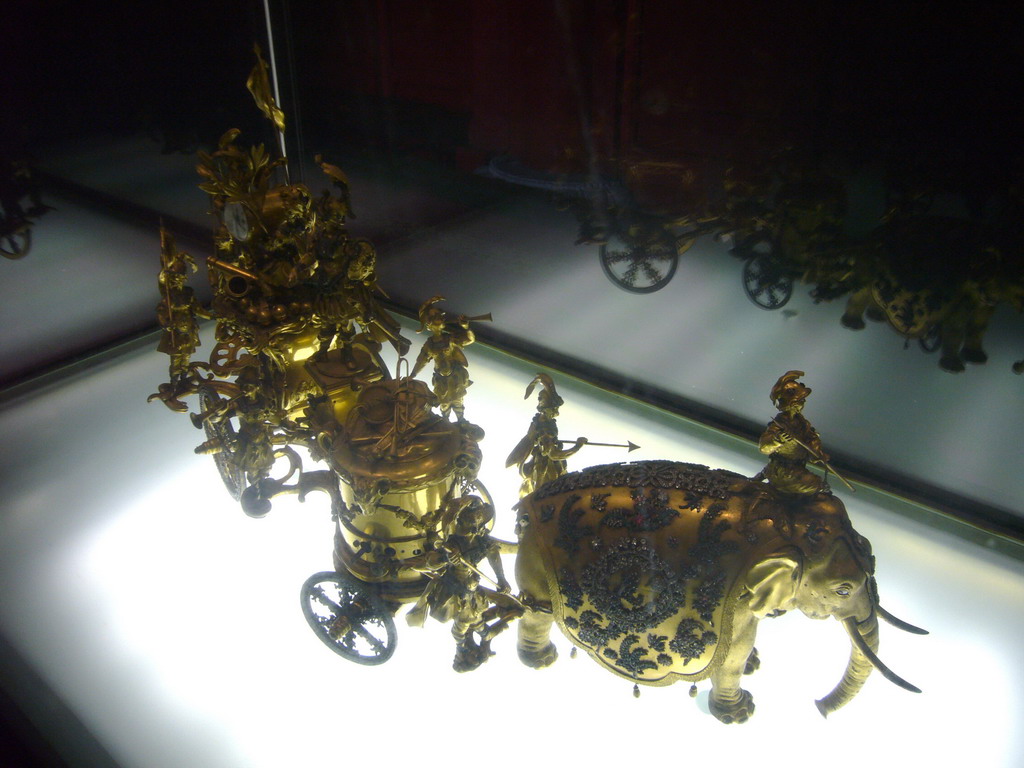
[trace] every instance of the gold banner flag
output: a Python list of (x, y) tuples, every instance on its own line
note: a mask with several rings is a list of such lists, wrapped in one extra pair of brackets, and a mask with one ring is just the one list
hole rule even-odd
[(257, 44), (254, 49), (257, 61), (248, 79), (246, 84), (258, 107), (274, 124), (279, 132), (284, 133), (285, 127), (284, 113), (276, 103), (271, 91), (266, 63), (261, 54), (260, 48)]

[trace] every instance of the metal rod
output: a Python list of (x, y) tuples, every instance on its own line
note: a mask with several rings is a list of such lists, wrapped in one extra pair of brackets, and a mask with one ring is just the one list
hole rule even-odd
[(806, 450), (812, 457), (816, 461), (820, 462), (825, 469), (829, 471), (842, 481), (847, 486), (851, 492), (856, 492), (856, 489), (826, 461), (815, 451), (800, 440), (788, 430), (776, 419), (772, 420), (789, 435), (798, 445)]
[[(278, 107), (281, 108), (281, 103), (278, 80), (275, 51), (271, 19), (270, 0), (264, 0), (264, 6), (269, 58), (271, 82), (274, 94), (274, 99)], [(275, 125), (275, 130), (277, 134), (280, 152), (282, 157), (287, 158), (287, 153), (283, 131), (277, 130)], [(287, 162), (284, 166), (285, 182), (290, 185), (290, 177)]]
[[(597, 442), (587, 441), (586, 446), (607, 447), (626, 448), (629, 453), (641, 447), (627, 440), (627, 444), (620, 444), (601, 442)], [(563, 444), (575, 443), (575, 440), (561, 439), (557, 441)]]

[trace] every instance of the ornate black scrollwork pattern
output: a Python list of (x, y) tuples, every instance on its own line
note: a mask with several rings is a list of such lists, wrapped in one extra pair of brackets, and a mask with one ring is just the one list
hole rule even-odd
[(592, 563), (584, 568), (581, 577), (583, 591), (594, 607), (608, 622), (608, 627), (618, 630), (615, 636), (628, 632), (639, 632), (652, 629), (670, 617), (685, 604), (685, 587), (674, 570), (641, 538), (628, 538), (609, 548)]
[(649, 649), (640, 643), (640, 637), (634, 633), (624, 637), (620, 644), (616, 665), (624, 669), (634, 677), (642, 675), (645, 671), (657, 669), (658, 663), (645, 657), (649, 654)]
[(564, 475), (538, 488), (534, 493), (534, 498), (539, 500), (566, 492), (596, 488), (616, 487), (672, 489), (693, 491), (701, 496), (722, 499), (729, 499), (729, 489), (734, 480), (743, 479), (741, 474), (720, 470), (712, 470), (702, 465), (663, 461), (644, 461), (624, 464), (610, 464), (591, 467), (579, 472)]
[(586, 509), (574, 508), (576, 503), (582, 498), (574, 494), (568, 497), (563, 504), (558, 514), (558, 536), (553, 543), (572, 555), (576, 555), (579, 551), (581, 541), (595, 532), (592, 526), (578, 525), (579, 521), (586, 513)]
[(669, 643), (669, 648), (676, 653), (683, 657), (685, 663), (704, 654), (708, 646), (717, 643), (717, 635), (713, 631), (707, 630), (697, 621), (691, 618), (686, 618), (681, 620), (677, 627), (675, 636)]
[(718, 519), (726, 508), (723, 503), (711, 504), (702, 516), (698, 528), (698, 540), (689, 553), (696, 577), (700, 580), (694, 592), (693, 606), (704, 621), (712, 623), (714, 613), (724, 596), (726, 585), (726, 576), (719, 565), (722, 556), (738, 551), (738, 546), (735, 542), (722, 540), (722, 535), (730, 529), (729, 523)]
[[(724, 560), (740, 548), (729, 534), (732, 530), (726, 500), (715, 497), (734, 481), (697, 465), (680, 465), (669, 462), (640, 462), (635, 465), (600, 467), (577, 474), (571, 483), (562, 478), (536, 491), (547, 496), (558, 483), (581, 492), (592, 483), (595, 490), (586, 496), (563, 487), (563, 497), (551, 496), (551, 503), (539, 506), (543, 518), (558, 527), (553, 543), (571, 559), (557, 570), (558, 583), (564, 602), (565, 626), (583, 645), (595, 649), (603, 659), (629, 677), (640, 678), (656, 670), (685, 665), (706, 655), (719, 639), (718, 617), (729, 583)], [(695, 540), (683, 542), (668, 532), (689, 508), (699, 515)], [(629, 486), (631, 503), (608, 503), (617, 496), (610, 490)]]
[(582, 613), (579, 618), (577, 634), (583, 644), (593, 647), (605, 647), (623, 634), (622, 630), (610, 622), (606, 624), (606, 618), (591, 610), (587, 610)]
[(584, 596), (582, 590), (573, 573), (569, 568), (563, 566), (560, 570), (558, 576), (559, 589), (564, 601), (565, 606), (571, 610), (578, 610), (583, 606)]
[(669, 506), (667, 491), (653, 487), (645, 497), (644, 488), (633, 488), (631, 494), (633, 505), (629, 508), (615, 508), (605, 513), (600, 524), (610, 528), (621, 528), (633, 532), (653, 532), (668, 525), (680, 515), (679, 511)]

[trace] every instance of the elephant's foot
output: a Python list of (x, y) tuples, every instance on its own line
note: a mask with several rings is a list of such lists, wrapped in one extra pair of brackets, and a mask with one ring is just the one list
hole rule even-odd
[(955, 373), (963, 372), (965, 370), (965, 366), (961, 358), (957, 355), (950, 355), (941, 357), (939, 364), (940, 368), (948, 372)]
[(738, 699), (734, 702), (721, 702), (716, 699), (713, 691), (708, 703), (711, 713), (720, 721), (727, 724), (746, 722), (752, 715), (755, 708), (752, 695), (747, 691), (740, 689), (738, 693)]
[(520, 645), (518, 649), (519, 658), (524, 665), (535, 669), (539, 669), (552, 665), (557, 659), (558, 655), (557, 650), (554, 644), (550, 642), (547, 645), (539, 649), (533, 649)]
[(843, 315), (841, 318), (841, 324), (846, 328), (853, 330), (860, 330), (865, 327), (865, 323), (862, 317), (858, 316), (853, 316)]
[[(550, 665), (557, 659), (557, 651), (550, 638), (553, 619), (550, 604), (540, 603), (524, 592), (527, 604), (537, 606), (535, 610), (527, 610), (518, 623), (518, 636), (517, 649), (519, 657), (523, 664), (537, 670)], [(517, 562), (517, 578), (523, 579), (524, 575)]]
[(865, 311), (865, 315), (867, 319), (873, 322), (882, 322), (886, 319), (886, 315), (880, 308), (873, 306), (869, 306)]
[(756, 648), (753, 648), (746, 662), (743, 674), (749, 675), (756, 671), (760, 666), (760, 660)]
[(983, 364), (987, 362), (988, 356), (986, 352), (980, 348), (974, 348), (964, 347), (961, 353), (962, 359), (966, 362), (974, 364)]

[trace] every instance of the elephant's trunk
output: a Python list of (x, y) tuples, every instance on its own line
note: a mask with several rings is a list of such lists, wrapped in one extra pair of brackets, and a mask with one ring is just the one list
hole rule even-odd
[(859, 625), (853, 616), (843, 622), (851, 638), (852, 644), (851, 656), (844, 676), (834, 690), (821, 700), (815, 702), (823, 717), (847, 704), (860, 691), (874, 666), (882, 675), (892, 682), (912, 692), (920, 692), (920, 689), (904, 680), (887, 668), (877, 657), (878, 643), (878, 622), (874, 610), (867, 620)]
[(872, 612), (868, 619), (862, 625), (858, 625), (855, 618), (848, 618), (843, 623), (851, 637), (852, 645), (850, 659), (843, 677), (837, 686), (827, 695), (814, 703), (823, 717), (849, 703), (864, 685), (873, 668), (872, 663), (864, 652), (864, 648), (868, 648), (874, 656), (879, 646), (877, 616)]

